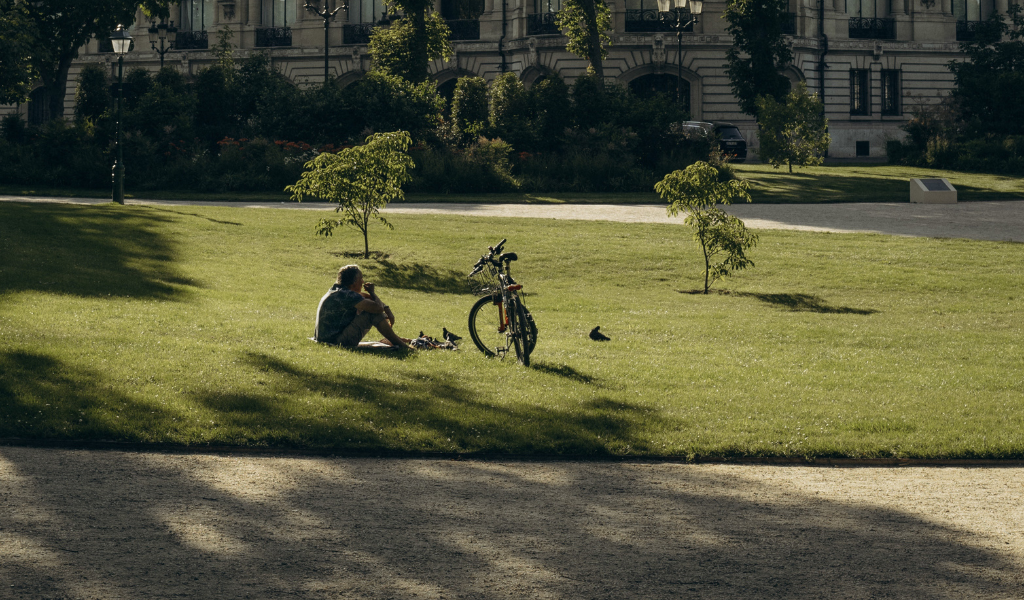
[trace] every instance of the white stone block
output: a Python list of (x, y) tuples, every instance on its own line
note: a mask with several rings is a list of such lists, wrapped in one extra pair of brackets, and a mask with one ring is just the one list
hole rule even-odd
[(910, 202), (915, 203), (929, 203), (940, 204), (957, 203), (957, 190), (944, 178), (928, 178), (922, 179), (912, 178), (910, 181)]

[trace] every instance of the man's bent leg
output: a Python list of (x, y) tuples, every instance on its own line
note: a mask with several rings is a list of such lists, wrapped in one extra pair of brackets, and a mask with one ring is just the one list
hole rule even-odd
[(383, 317), (375, 326), (380, 333), (384, 336), (386, 340), (394, 346), (408, 348), (410, 347), (407, 341), (397, 335), (393, 330), (390, 321)]
[(386, 317), (382, 314), (376, 314), (363, 312), (358, 315), (338, 337), (336, 343), (344, 347), (351, 348), (355, 348), (372, 327), (377, 326), (382, 322), (387, 323)]

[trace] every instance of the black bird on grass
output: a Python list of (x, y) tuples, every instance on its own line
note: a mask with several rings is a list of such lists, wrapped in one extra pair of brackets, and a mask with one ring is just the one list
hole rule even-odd
[(462, 340), (462, 337), (450, 332), (445, 328), (442, 328), (443, 334), (443, 339), (454, 344), (456, 344), (458, 340)]
[(589, 336), (592, 340), (597, 341), (608, 341), (612, 339), (605, 335), (600, 332), (600, 326), (596, 326), (590, 333)]

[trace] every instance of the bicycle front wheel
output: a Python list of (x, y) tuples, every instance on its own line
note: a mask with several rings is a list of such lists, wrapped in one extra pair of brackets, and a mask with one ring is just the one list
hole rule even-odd
[(478, 348), (487, 356), (503, 356), (508, 351), (511, 344), (509, 330), (501, 316), (500, 305), (500, 296), (496, 305), (494, 296), (485, 296), (477, 301), (470, 310), (468, 327), (471, 337)]

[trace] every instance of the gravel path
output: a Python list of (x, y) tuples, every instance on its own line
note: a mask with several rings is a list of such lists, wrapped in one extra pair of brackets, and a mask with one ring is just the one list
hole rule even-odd
[(1024, 598), (1024, 468), (858, 468), (554, 462), (542, 463), (184, 455), (0, 447), (0, 598), (508, 598), (761, 598)]
[[(981, 240), (1024, 242), (1024, 199), (994, 202), (971, 202), (948, 205), (897, 203), (760, 204), (732, 205), (727, 211), (745, 220), (748, 227), (756, 229), (781, 229), (846, 233), (875, 233), (919, 237), (963, 238)], [(383, 212), (394, 214), (445, 214), (486, 217), (514, 217), (682, 224), (682, 218), (669, 218), (663, 205), (626, 205), (456, 204), (392, 204)], [(242, 208), (279, 208), (303, 210), (332, 210), (324, 204), (278, 202), (252, 203), (146, 200), (129, 200), (128, 204), (169, 205), (231, 206)], [(25, 196), (0, 196), (0, 201), (100, 204), (109, 202), (103, 199), (30, 197)]]

